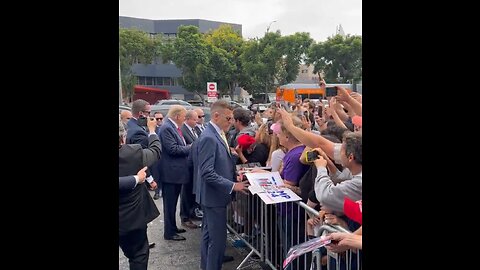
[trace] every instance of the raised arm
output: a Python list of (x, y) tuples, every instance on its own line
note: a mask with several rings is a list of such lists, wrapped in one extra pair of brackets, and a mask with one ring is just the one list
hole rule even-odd
[[(340, 104), (336, 99), (336, 97), (332, 97), (332, 98), (330, 101), (330, 107), (333, 108), (334, 108), (334, 112), (342, 122), (342, 123), (348, 120), (349, 117)], [(332, 115), (333, 117), (333, 114)]]
[(349, 95), (346, 89), (342, 87), (338, 86), (337, 85), (338, 93), (337, 99), (343, 101), (344, 101), (350, 105), (355, 113), (356, 114), (360, 116), (362, 116), (362, 104), (356, 100), (356, 99)]
[[(347, 129), (348, 129), (344, 123), (348, 117), (341, 107), (336, 101), (335, 97), (333, 97), (330, 101), (330, 105), (329, 109), (331, 109), (331, 114), (337, 126)], [(341, 117), (338, 114), (338, 107), (340, 107), (340, 110), (344, 113), (346, 118), (345, 120), (339, 118)]]
[(143, 166), (149, 166), (153, 165), (156, 161), (160, 159), (162, 150), (160, 141), (159, 140), (158, 136), (155, 132), (156, 120), (153, 118), (149, 118), (147, 124), (148, 129), (150, 133), (149, 132), (148, 139), (148, 144), (147, 148), (143, 149), (142, 148), (143, 160)]
[(316, 148), (320, 147), (330, 158), (334, 159), (334, 144), (320, 135), (320, 136), (304, 130), (295, 126), (294, 125), (292, 120), (288, 112), (283, 109), (277, 110), (282, 116), (282, 118), (285, 128), (303, 144), (307, 146), (312, 148)]

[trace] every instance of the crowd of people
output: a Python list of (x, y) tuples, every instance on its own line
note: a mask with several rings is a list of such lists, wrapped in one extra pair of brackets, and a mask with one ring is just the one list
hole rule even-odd
[[(327, 236), (332, 242), (325, 248), (333, 252), (342, 253), (348, 249), (361, 249), (362, 149), (362, 96), (337, 86), (338, 94), (324, 102), (298, 98), (294, 105), (283, 102), (274, 102), (263, 112), (240, 108), (232, 109), (227, 101), (219, 100), (211, 105), (211, 121), (204, 123), (205, 115), (201, 109), (188, 110), (179, 105), (172, 105), (165, 118), (159, 113), (151, 114), (149, 103), (141, 99), (133, 101), (131, 113), (122, 112), (119, 127), (120, 246), (130, 263), (130, 269), (148, 269), (149, 245), (146, 232), (148, 223), (160, 214), (153, 200), (163, 198), (164, 239), (168, 241), (188, 241), (182, 234), (187, 229), (195, 230), (201, 227), (202, 243), (199, 248), (201, 255), (200, 267), (204, 270), (221, 269), (224, 262), (233, 259), (225, 255), (228, 207), (238, 192), (248, 194), (248, 183), (236, 172), (236, 165), (256, 163), (272, 172), (279, 171), (284, 182), (284, 186), (299, 195), (305, 203), (318, 210), (318, 215), (302, 215), (305, 219), (296, 220), (298, 208), (277, 205), (277, 215), (291, 222), (278, 222), (277, 229), (279, 233), (281, 254), (285, 255), (292, 246), (315, 236), (315, 229), (322, 224), (337, 224), (354, 233), (332, 233)], [(179, 197), (182, 229), (176, 223), (176, 210)], [(310, 269), (308, 265), (290, 265), (288, 269)], [(149, 194), (148, 189), (155, 190), (153, 197)], [(301, 234), (301, 238), (288, 236)], [(322, 264), (328, 263), (323, 259)]]

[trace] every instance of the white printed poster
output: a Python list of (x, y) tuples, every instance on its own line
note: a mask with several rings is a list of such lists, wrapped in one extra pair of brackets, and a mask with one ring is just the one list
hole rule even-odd
[(261, 198), (264, 203), (269, 204), (274, 204), (286, 202), (300, 201), (301, 199), (299, 196), (289, 189), (285, 187), (281, 187), (284, 183), (280, 176), (278, 172), (270, 172), (266, 173), (244, 173), (250, 184), (249, 189), (252, 194), (257, 194)]

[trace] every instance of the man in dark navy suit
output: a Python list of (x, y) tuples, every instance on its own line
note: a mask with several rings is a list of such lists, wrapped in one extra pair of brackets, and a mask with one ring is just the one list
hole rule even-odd
[[(126, 144), (140, 144), (142, 147), (144, 149), (148, 147), (148, 134), (146, 129), (146, 125), (141, 125), (140, 122), (145, 119), (144, 123), (147, 124), (145, 118), (149, 118), (151, 110), (150, 104), (146, 101), (141, 99), (136, 99), (132, 104), (132, 115), (131, 119), (127, 123), (127, 131)], [(146, 182), (150, 185), (151, 189), (157, 189), (157, 184), (154, 179), (151, 175), (154, 169), (152, 164), (147, 172), (147, 177)]]
[(211, 120), (199, 138), (193, 150), (197, 152), (193, 157), (193, 166), (197, 168), (195, 177), (196, 189), (196, 200), (201, 206), (204, 212), (202, 228), (201, 261), (201, 268), (204, 270), (220, 270), (224, 259), (224, 253), (226, 245), (227, 215), (227, 205), (231, 202), (232, 191), (238, 191), (245, 192), (248, 185), (246, 182), (236, 182), (235, 163), (236, 158), (232, 156), (225, 134), (229, 129), (233, 122), (233, 112), (228, 102), (221, 100), (212, 104), (211, 111)]
[(176, 208), (179, 195), (181, 191), (182, 185), (188, 183), (188, 174), (187, 159), (190, 152), (191, 145), (187, 145), (180, 127), (183, 125), (187, 111), (182, 105), (172, 105), (169, 111), (166, 119), (160, 129), (160, 137), (162, 148), (162, 158), (160, 162), (161, 169), (160, 172), (160, 178), (162, 181), (162, 187), (164, 211), (164, 239), (179, 241), (186, 239), (177, 233), (184, 233), (185, 229), (179, 229), (176, 225)]
[[(180, 201), (180, 214), (183, 227), (184, 226), (193, 229), (199, 228), (199, 226), (192, 221), (191, 218), (196, 218), (194, 210), (195, 210), (195, 195), (193, 195), (193, 175), (189, 169), (188, 182), (182, 186), (181, 196)], [(186, 115), (186, 119), (184, 123), (181, 128), (183, 135), (187, 145), (191, 145), (198, 137), (198, 136), (195, 130), (196, 124), (198, 120), (198, 116), (195, 110), (189, 110)]]

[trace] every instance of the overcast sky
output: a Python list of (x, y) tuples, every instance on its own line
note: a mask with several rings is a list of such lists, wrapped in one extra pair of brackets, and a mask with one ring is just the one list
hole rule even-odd
[(271, 25), (270, 31), (280, 30), (282, 35), (288, 35), (298, 32), (309, 32), (311, 37), (317, 41), (324, 41), (330, 36), (335, 34), (336, 26), (341, 24), (346, 34), (362, 35), (362, 0), (356, 0), (119, 0), (119, 15), (147, 19), (202, 19), (241, 24), (243, 38), (262, 37), (270, 23), (275, 20)]

